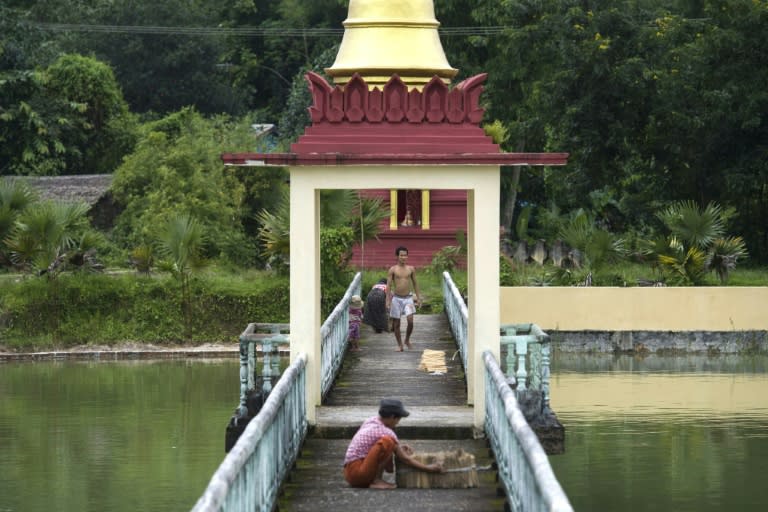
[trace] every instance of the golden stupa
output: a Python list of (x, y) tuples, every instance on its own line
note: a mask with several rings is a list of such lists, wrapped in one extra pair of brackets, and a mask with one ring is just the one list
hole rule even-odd
[(370, 88), (381, 87), (396, 73), (407, 86), (421, 88), (437, 74), (447, 85), (458, 71), (449, 65), (439, 38), (438, 29), (440, 24), (435, 18), (433, 0), (350, 0), (347, 19), (343, 23), (345, 30), (341, 45), (334, 64), (325, 70), (333, 79), (336, 84), (342, 85), (347, 83), (355, 72), (366, 80)]

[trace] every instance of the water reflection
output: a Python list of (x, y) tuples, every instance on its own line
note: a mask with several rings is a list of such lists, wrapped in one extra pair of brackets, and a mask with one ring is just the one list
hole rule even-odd
[(685, 510), (712, 511), (730, 509), (743, 511), (764, 510), (768, 499), (768, 487), (763, 483), (768, 466), (768, 357), (631, 357), (559, 355), (553, 363), (552, 404), (566, 430), (566, 454), (550, 458), (555, 472), (576, 510)]
[(224, 427), (238, 400), (238, 360), (211, 361), (49, 362), (0, 364), (0, 511), (30, 510), (190, 510), (223, 457)]

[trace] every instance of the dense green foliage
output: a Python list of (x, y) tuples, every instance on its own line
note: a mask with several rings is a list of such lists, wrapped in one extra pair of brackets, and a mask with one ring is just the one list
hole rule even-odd
[[(723, 0), (695, 2), (645, 1), (580, 2), (555, 0), (521, 2), (480, 1), (470, 10), (477, 25), (505, 25), (504, 35), (470, 37), (468, 59), (482, 58), (488, 74), (489, 119), (501, 119), (509, 131), (508, 150), (566, 151), (571, 154), (567, 167), (526, 171), (521, 178), (518, 209), (527, 203), (535, 206), (531, 226), (535, 236), (542, 211), (554, 204), (564, 212), (584, 207), (590, 209), (596, 221), (614, 233), (630, 229), (659, 229), (655, 212), (670, 201), (691, 199), (702, 205), (715, 201), (740, 213), (732, 221), (732, 230), (745, 237), (751, 258), (764, 262), (768, 256), (768, 232), (763, 220), (768, 212), (766, 151), (768, 147), (768, 95), (763, 84), (768, 83), (768, 5), (765, 1)], [(451, 7), (464, 2), (446, 1)], [(465, 62), (452, 62), (464, 69)], [(478, 70), (472, 62), (467, 69)]]
[[(480, 72), (489, 73), (483, 98), (487, 133), (507, 151), (554, 151), (571, 153), (566, 167), (501, 169), (501, 225), (512, 243), (561, 240), (581, 255), (583, 265), (576, 268), (525, 268), (503, 259), (502, 284), (623, 284), (646, 278), (684, 285), (734, 281), (736, 263), (768, 264), (768, 0), (435, 0), (434, 5), (449, 63), (460, 70), (457, 81)], [(347, 0), (233, 0), (215, 1), (7, 0), (0, 8), (0, 175), (114, 174), (112, 194), (121, 210), (113, 230), (97, 234), (85, 224), (82, 207), (41, 202), (23, 190), (0, 187), (0, 267), (42, 275), (39, 286), (59, 305), (63, 269), (98, 270), (101, 256), (112, 266), (130, 261), (142, 273), (175, 261), (171, 250), (158, 242), (173, 219), (193, 219), (199, 234), (199, 259), (231, 268), (271, 267), (276, 271), (288, 270), (289, 233), (286, 171), (279, 169), (224, 168), (221, 152), (286, 149), (308, 123), (305, 70), (321, 71), (333, 63), (341, 37), (319, 29), (342, 29)], [(347, 283), (350, 245), (373, 237), (383, 209), (350, 191), (324, 191), (321, 201), (324, 310)], [(176, 262), (176, 286), (174, 315), (191, 314), (196, 280)], [(458, 264), (462, 250), (453, 248), (437, 254), (436, 271)], [(256, 139), (251, 124), (277, 124), (277, 133)], [(624, 271), (636, 263), (645, 269)]]
[(220, 161), (220, 153), (239, 147), (248, 147), (250, 133), (247, 121), (238, 123), (224, 117), (206, 119), (192, 109), (184, 109), (146, 126), (135, 150), (115, 173), (112, 189), (116, 200), (126, 208), (117, 219), (114, 236), (118, 242), (130, 248), (150, 244), (157, 236), (156, 229), (170, 218), (182, 214), (194, 216), (207, 234), (203, 257), (218, 257), (242, 264), (253, 264), (253, 244), (246, 238), (243, 225), (243, 205), (246, 200), (245, 186), (234, 174), (227, 171)]
[[(612, 0), (596, 2), (569, 0), (443, 0), (435, 2), (436, 16), (446, 30), (441, 39), (450, 63), (460, 69), (459, 79), (482, 71), (489, 74), (484, 100), (489, 122), (495, 121), (497, 140), (509, 151), (565, 151), (571, 154), (567, 167), (502, 170), (502, 225), (512, 234), (522, 208), (529, 208), (529, 236), (540, 238), (553, 204), (564, 215), (581, 208), (603, 229), (619, 237), (628, 231), (653, 233), (663, 229), (655, 213), (674, 201), (691, 200), (702, 206), (714, 202), (738, 212), (729, 221), (729, 232), (743, 237), (752, 261), (768, 262), (767, 194), (768, 98), (768, 8), (765, 0)], [(143, 0), (127, 3), (18, 0), (3, 11), (0, 59), (2, 103), (0, 107), (0, 172), (30, 174), (109, 172), (134, 139), (130, 118), (121, 114), (99, 134), (102, 150), (84, 143), (97, 136), (93, 112), (100, 98), (117, 98), (110, 77), (97, 70), (99, 61), (110, 64), (131, 111), (154, 119), (193, 105), (202, 115), (225, 112), (279, 125), (282, 146), (294, 139), (306, 122), (303, 69), (319, 71), (331, 64), (340, 38), (317, 33), (322, 28), (341, 29), (347, 1), (243, 0), (156, 3)], [(240, 221), (252, 237), (260, 229), (255, 215), (271, 204), (240, 203)], [(79, 66), (88, 86), (71, 95), (76, 80), (65, 71)], [(50, 22), (73, 24), (68, 30), (52, 30)], [(252, 29), (248, 38), (222, 29)], [(107, 32), (97, 28), (106, 25), (125, 27)]]
[(21, 349), (24, 345), (45, 346), (65, 346), (84, 343), (97, 344), (137, 341), (160, 343), (233, 341), (250, 321), (288, 322), (289, 300), (287, 279), (261, 274), (248, 275), (247, 287), (206, 275), (189, 280), (192, 313), (185, 321), (180, 304), (179, 283), (175, 279), (156, 276), (77, 274), (61, 276), (53, 289), (46, 280), (26, 279), (16, 282), (3, 282), (0, 292), (2, 311), (3, 343)]

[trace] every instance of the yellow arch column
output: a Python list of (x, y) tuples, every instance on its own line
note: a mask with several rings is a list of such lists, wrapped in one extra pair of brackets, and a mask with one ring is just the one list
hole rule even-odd
[(499, 361), (500, 352), (499, 235), (499, 167), (477, 167), (472, 169), (473, 187), (467, 190), (468, 260), (468, 351), (467, 370), (468, 399), (474, 406), (474, 426), (479, 430), (483, 429), (485, 417), (485, 392), (484, 385), (485, 367), (482, 357), (483, 351), (490, 350)]
[(398, 230), (398, 221), (397, 217), (398, 205), (398, 201), (397, 197), (398, 193), (397, 189), (390, 189), (390, 230)]
[(421, 196), (421, 223), (422, 221), (421, 228), (425, 230), (430, 229), (430, 189), (423, 189)]
[(320, 306), (321, 302), (319, 244), (320, 229), (319, 212), (319, 191), (316, 187), (317, 171), (309, 166), (290, 168), (290, 334), (290, 352), (292, 362), (300, 352), (307, 354), (306, 379), (306, 415), (310, 424), (316, 423), (316, 408), (321, 402), (321, 313)]

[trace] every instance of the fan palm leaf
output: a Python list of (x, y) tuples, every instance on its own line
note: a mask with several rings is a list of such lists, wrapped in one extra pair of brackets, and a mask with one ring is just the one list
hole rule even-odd
[(696, 247), (691, 247), (687, 248), (680, 240), (673, 237), (670, 241), (671, 254), (659, 254), (658, 259), (661, 267), (670, 274), (669, 283), (683, 286), (698, 285), (702, 284), (707, 271), (706, 262), (707, 255), (704, 251)]
[(187, 275), (206, 266), (206, 262), (202, 255), (205, 242), (205, 238), (202, 225), (194, 218), (188, 215), (182, 214), (169, 219), (167, 223), (163, 226), (158, 234), (157, 243), (157, 253), (171, 264), (171, 269), (174, 274)]
[(351, 214), (358, 205), (358, 192), (354, 190), (345, 189), (343, 190), (324, 190), (321, 192), (320, 205), (320, 220), (323, 227), (335, 227), (347, 225)]
[(390, 217), (390, 211), (383, 206), (383, 200), (379, 198), (358, 197), (358, 202), (351, 215), (352, 226), (356, 240), (367, 240), (376, 239), (381, 230), (381, 222)]
[(703, 210), (693, 201), (681, 201), (672, 204), (658, 213), (657, 216), (673, 235), (689, 244), (699, 248), (707, 248), (717, 239), (723, 236), (725, 229), (725, 223), (722, 209), (718, 204), (711, 202)]
[(23, 210), (35, 200), (36, 196), (33, 190), (23, 182), (14, 180), (4, 180), (0, 182), (0, 206), (4, 206), (17, 211)]
[(744, 240), (740, 237), (728, 237), (715, 240), (710, 248), (705, 264), (708, 269), (714, 271), (722, 283), (726, 283), (730, 273), (735, 267), (738, 259), (746, 257), (748, 254)]
[(27, 208), (18, 216), (11, 234), (7, 237), (5, 242), (10, 252), (10, 256), (15, 265), (32, 270), (43, 271), (69, 250), (77, 245), (77, 237), (86, 230), (87, 224), (86, 214), (89, 207), (84, 203), (43, 202)]
[(258, 232), (258, 237), (262, 245), (262, 255), (271, 263), (275, 263), (281, 268), (287, 268), (289, 260), (290, 250), (290, 197), (287, 189), (282, 192), (281, 196), (274, 209), (274, 213), (263, 209), (256, 217), (261, 227)]

